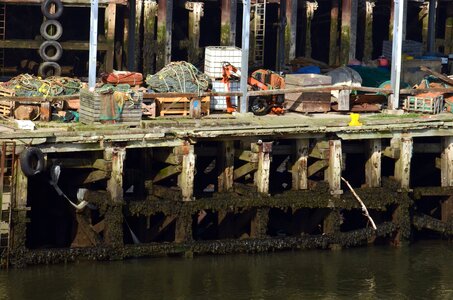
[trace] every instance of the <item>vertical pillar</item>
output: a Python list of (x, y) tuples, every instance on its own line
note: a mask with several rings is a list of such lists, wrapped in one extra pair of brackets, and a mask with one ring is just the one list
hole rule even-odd
[(141, 35), (142, 18), (143, 10), (143, 1), (145, 0), (135, 0), (136, 2), (135, 13), (136, 13), (135, 17), (134, 46), (134, 63), (135, 69), (139, 70), (139, 66), (141, 65), (141, 56), (142, 58), (141, 43), (142, 42)]
[(307, 22), (306, 27), (306, 34), (305, 53), (305, 57), (311, 57), (311, 53), (312, 49), (311, 44), (311, 23), (314, 16), (314, 14), (318, 7), (318, 3), (316, 2), (311, 2), (307, 1), (306, 4), (306, 18)]
[(254, 215), (251, 220), (250, 233), (250, 237), (253, 238), (264, 238), (266, 235), (267, 230), (267, 226), (269, 219), (269, 208), (256, 208), (256, 211)]
[(156, 53), (155, 44), (155, 34), (156, 18), (158, 6), (156, 0), (144, 0), (144, 27), (143, 50), (143, 74), (151, 74), (155, 73), (155, 57)]
[[(451, 17), (447, 17), (445, 27), (445, 35), (444, 37), (445, 47), (444, 54), (453, 53), (453, 16), (449, 16)], [(450, 73), (452, 72), (451, 70)]]
[(391, 1), (390, 3), (390, 7), (389, 24), (389, 30), (388, 34), (390, 42), (392, 39), (393, 41), (393, 36), (394, 20), (395, 16), (394, 11), (395, 13), (393, 1)]
[(329, 61), (329, 65), (338, 65), (338, 35), (339, 37), (338, 30), (338, 24), (339, 4), (339, 0), (333, 0), (331, 1), (332, 7), (331, 5), (330, 22), (330, 42)]
[(368, 159), (366, 163), (365, 167), (366, 187), (381, 187), (381, 165), (382, 147), (380, 138), (366, 141), (367, 150), (368, 154)]
[(10, 235), (11, 241), (11, 249), (25, 249), (26, 233), (26, 212), (28, 196), (28, 179), (22, 171), (20, 167), (19, 160), (16, 160), (15, 167), (15, 178), (12, 179), (15, 180), (15, 188), (14, 195), (12, 195), (12, 201), (10, 205), (12, 205), (13, 211), (16, 210), (18, 219), (12, 224)]
[(183, 145), (183, 155), (182, 168), (181, 173), (178, 178), (178, 184), (181, 189), (182, 197), (183, 201), (189, 201), (193, 200), (194, 177), (195, 171), (195, 161), (196, 157), (194, 151), (194, 146), (189, 144)]
[(108, 48), (105, 57), (105, 72), (113, 72), (113, 67), (115, 48), (115, 35), (116, 13), (116, 3), (109, 3), (105, 10), (105, 33), (107, 45)]
[(341, 173), (342, 155), (342, 151), (341, 140), (329, 140), (329, 165), (327, 173), (330, 190), (331, 195), (339, 195), (343, 193), (341, 189)]
[(158, 5), (158, 18), (157, 39), (158, 51), (157, 49), (156, 69), (157, 71), (161, 69), (166, 65), (171, 62), (172, 28), (173, 0), (159, 0)]
[(237, 4), (237, 0), (221, 0), (221, 39), (220, 43), (224, 46), (234, 46), (236, 41), (236, 36)]
[(446, 187), (453, 186), (453, 136), (448, 136), (450, 137), (444, 137), (442, 140), (443, 150), (441, 154), (441, 185), (442, 187)]
[(400, 149), (400, 154), (399, 158), (395, 161), (395, 179), (400, 182), (401, 188), (407, 190), (410, 188), (410, 168), (413, 149), (413, 143), (412, 138), (401, 138)]
[(375, 5), (375, 1), (369, 1), (369, 0), (365, 2), (366, 4), (365, 28), (365, 35), (364, 56), (363, 60), (366, 61), (371, 61), (372, 57), (373, 47), (373, 41), (372, 37), (373, 37), (372, 33), (373, 29), (373, 9)]
[(190, 215), (179, 215), (176, 219), (175, 237), (175, 241), (176, 243), (180, 243), (192, 240), (192, 220)]
[(294, 164), (292, 168), (292, 190), (303, 190), (308, 188), (308, 179), (307, 175), (308, 165), (308, 157), (309, 139), (301, 139), (296, 141), (296, 159)]
[(295, 59), (296, 55), (296, 44), (297, 24), (297, 20), (298, 0), (287, 0), (286, 11), (286, 17), (285, 40), (285, 63), (288, 64)]
[(221, 169), (220, 174), (218, 177), (218, 192), (227, 192), (232, 191), (233, 187), (234, 160), (234, 141), (225, 141), (221, 143), (221, 151), (219, 159), (219, 164)]
[(104, 152), (104, 160), (112, 160), (112, 167), (111, 176), (107, 183), (107, 191), (110, 192), (112, 203), (121, 204), (123, 201), (123, 175), (124, 163), (126, 156), (126, 148), (114, 148), (106, 148)]
[(185, 2), (185, 8), (189, 10), (188, 39), (189, 37), (188, 56), (188, 61), (192, 63), (197, 63), (200, 59), (200, 54), (201, 54), (199, 46), (200, 36), (200, 22), (201, 18), (204, 14), (203, 8), (205, 4), (202, 2)]
[(351, 18), (352, 0), (342, 0), (342, 12), (341, 21), (340, 54), (340, 64), (347, 64), (349, 57), (350, 48), (351, 32), (350, 34), (351, 28), (351, 23), (352, 19)]
[(444, 222), (449, 222), (453, 216), (453, 196), (450, 196), (449, 198), (441, 203), (441, 221)]
[(425, 1), (421, 6), (421, 9), (419, 13), (419, 21), (423, 22), (422, 23), (422, 33), (423, 49), (426, 50), (427, 50), (428, 40), (428, 24), (429, 24), (428, 20), (429, 6), (429, 2)]
[(259, 143), (252, 143), (251, 147), (253, 152), (258, 154), (258, 168), (255, 174), (254, 181), (256, 186), (259, 193), (268, 194), (269, 190), (269, 183), (270, 167), (272, 147), (272, 142), (263, 142)]
[(428, 24), (428, 41), (427, 48), (428, 52), (434, 52), (436, 51), (435, 46), (436, 24), (436, 14), (438, 1), (436, 0), (429, 0)]

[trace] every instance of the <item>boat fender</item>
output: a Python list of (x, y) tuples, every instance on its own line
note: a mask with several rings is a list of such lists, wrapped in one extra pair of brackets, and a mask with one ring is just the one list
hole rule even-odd
[[(39, 53), (42, 59), (47, 62), (55, 62), (59, 60), (61, 58), (63, 51), (61, 44), (57, 41), (49, 40), (51, 41), (45, 41), (41, 44), (39, 49)], [(47, 50), (50, 48), (54, 48), (55, 49), (55, 53), (51, 56), (47, 54)]]
[[(40, 32), (42, 37), (46, 40), (57, 40), (62, 36), (63, 32), (63, 28), (60, 22), (56, 20), (45, 20), (47, 21), (43, 22), (40, 28)], [(55, 30), (53, 33), (49, 33), (49, 29), (50, 29), (54, 26)]]
[(19, 157), (21, 169), (24, 174), (28, 177), (30, 177), (40, 173), (44, 170), (45, 161), (44, 159), (44, 155), (40, 149), (35, 147), (31, 147), (24, 149), (21, 153)]
[(43, 77), (41, 78), (46, 78), (47, 76), (48, 71), (53, 70), (53, 72), (52, 76), (60, 76), (61, 74), (61, 68), (59, 64), (55, 62), (43, 62), (39, 67), (38, 72), (39, 76)]
[[(42, 3), (41, 8), (42, 13), (47, 19), (52, 20), (57, 19), (62, 15), (63, 11), (63, 5), (61, 1), (62, 0), (46, 0)], [(50, 9), (52, 4), (56, 5), (55, 6), (55, 13), (51, 13)]]

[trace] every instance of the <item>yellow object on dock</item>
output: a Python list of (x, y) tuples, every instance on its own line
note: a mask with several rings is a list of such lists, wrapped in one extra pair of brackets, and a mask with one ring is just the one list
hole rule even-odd
[(362, 126), (362, 124), (359, 120), (360, 116), (360, 114), (355, 113), (351, 113), (350, 116), (351, 120), (349, 124), (347, 125), (352, 126)]

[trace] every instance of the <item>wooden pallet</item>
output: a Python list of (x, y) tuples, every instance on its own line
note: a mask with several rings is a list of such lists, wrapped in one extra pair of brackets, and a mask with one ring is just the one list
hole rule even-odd
[[(158, 113), (160, 116), (173, 115), (183, 116), (187, 116), (191, 115), (191, 98), (183, 97), (174, 97), (170, 98), (156, 98), (156, 101), (158, 109)], [(210, 97), (201, 97), (201, 114), (205, 115), (209, 115), (210, 111)]]
[(11, 116), (12, 112), (14, 108), (14, 102), (12, 101), (4, 100), (0, 100), (0, 115), (7, 117)]

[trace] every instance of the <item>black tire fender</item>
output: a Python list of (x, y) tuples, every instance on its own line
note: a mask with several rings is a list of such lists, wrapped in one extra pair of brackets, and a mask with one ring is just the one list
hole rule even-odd
[[(47, 19), (52, 20), (58, 19), (62, 15), (63, 11), (63, 5), (61, 1), (62, 0), (45, 0), (41, 5), (41, 9), (42, 13)], [(51, 4), (55, 4), (55, 13), (52, 14), (50, 11)]]
[(19, 157), (20, 164), (22, 172), (28, 177), (30, 177), (40, 173), (44, 170), (45, 161), (44, 159), (44, 155), (40, 149), (35, 147), (29, 147), (22, 151)]
[(39, 66), (38, 73), (40, 77), (45, 78), (47, 77), (47, 71), (49, 71), (49, 69), (53, 69), (54, 71), (53, 75), (51, 76), (60, 76), (61, 74), (61, 68), (59, 64), (55, 62), (44, 62)]
[[(61, 45), (58, 41), (48, 40), (50, 41), (45, 41), (41, 44), (39, 49), (39, 53), (42, 59), (47, 62), (53, 62), (57, 61), (61, 58), (63, 50)], [(51, 47), (55, 48), (55, 54), (51, 56), (50, 57), (47, 53), (47, 49)]]
[[(46, 40), (53, 40), (53, 41), (57, 40), (62, 36), (63, 32), (63, 28), (60, 22), (56, 20), (45, 20), (47, 21), (43, 22), (40, 28), (40, 32), (42, 37)], [(54, 34), (52, 35), (48, 33), (48, 29), (50, 26), (54, 26), (56, 30)]]

